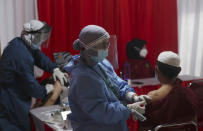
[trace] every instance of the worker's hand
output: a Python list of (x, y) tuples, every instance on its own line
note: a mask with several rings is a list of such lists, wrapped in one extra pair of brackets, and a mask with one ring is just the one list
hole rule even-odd
[(140, 95), (141, 98), (144, 99), (147, 104), (151, 101), (152, 98), (150, 96), (146, 95)]
[(60, 72), (62, 71), (58, 68), (55, 68), (53, 72), (53, 75), (54, 81), (59, 80), (62, 86), (64, 86), (64, 82), (66, 82), (67, 83), (69, 79), (68, 75), (67, 74), (67, 73)]
[(145, 113), (145, 101), (139, 101), (141, 102), (136, 102), (132, 104), (128, 104), (127, 106), (130, 110), (133, 115), (135, 109), (137, 111), (140, 113), (143, 114)]
[(145, 106), (151, 99), (148, 95), (144, 95), (136, 96), (138, 95), (133, 95), (133, 102), (145, 101)]
[(140, 97), (135, 94), (135, 95), (132, 96), (133, 103), (134, 102), (138, 102), (143, 100), (141, 99), (140, 98)]

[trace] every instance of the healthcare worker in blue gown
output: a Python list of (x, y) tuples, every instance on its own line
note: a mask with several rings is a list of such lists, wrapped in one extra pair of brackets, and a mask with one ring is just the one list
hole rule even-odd
[(48, 72), (52, 73), (54, 78), (60, 80), (61, 84), (66, 80), (65, 74), (61, 72), (51, 60), (41, 52), (39, 48), (43, 44), (48, 40), (51, 29), (46, 23), (36, 20), (32, 20), (29, 22), (24, 24), (24, 28), (21, 34), (21, 37), (17, 37), (10, 41), (4, 51), (0, 61), (0, 131), (27, 131), (31, 130), (30, 122), (29, 117), (29, 112), (31, 101), (31, 97), (42, 98), (46, 95), (49, 90), (43, 87), (35, 80), (33, 70), (34, 72), (34, 65), (35, 65), (44, 70)]
[(131, 102), (141, 100), (141, 102), (135, 106), (137, 111), (143, 114), (145, 109), (144, 107), (145, 106), (141, 107), (140, 103), (144, 103), (143, 97), (137, 96), (133, 89), (129, 87), (127, 83), (117, 76), (112, 66), (107, 59), (105, 59), (108, 55), (108, 51), (110, 36), (106, 30), (99, 26), (93, 25), (88, 25), (81, 30), (79, 37), (74, 43), (74, 49), (80, 50), (80, 56), (74, 56), (72, 61), (67, 64), (64, 69), (70, 73), (70, 87), (68, 96), (71, 110), (72, 112), (68, 117), (70, 120), (74, 131), (126, 131), (128, 130), (126, 122), (132, 112), (132, 110), (119, 101), (122, 100), (127, 102)]

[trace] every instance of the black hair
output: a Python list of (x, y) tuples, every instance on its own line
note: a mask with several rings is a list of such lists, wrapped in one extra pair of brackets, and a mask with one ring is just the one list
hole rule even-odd
[(159, 61), (156, 62), (158, 63), (156, 63), (160, 72), (165, 76), (170, 79), (175, 78), (173, 77), (177, 77), (177, 76), (180, 72), (181, 71), (181, 67), (178, 67), (166, 64)]
[(134, 39), (131, 41), (127, 43), (126, 48), (126, 54), (128, 58), (135, 59), (143, 59), (143, 57), (141, 57), (139, 53), (140, 53), (141, 49), (143, 48), (146, 43), (146, 42), (147, 41), (143, 40), (137, 38), (135, 39)]

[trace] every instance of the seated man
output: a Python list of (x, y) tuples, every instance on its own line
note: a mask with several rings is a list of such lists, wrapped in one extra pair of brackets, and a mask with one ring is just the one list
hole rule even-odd
[(138, 39), (134, 39), (127, 44), (126, 49), (127, 60), (124, 64), (122, 68), (123, 76), (123, 77), (125, 80), (130, 79), (140, 79), (150, 77), (154, 77), (154, 71), (150, 63), (146, 58), (148, 52), (147, 51), (146, 45), (146, 41)]
[(194, 120), (195, 118), (197, 106), (198, 103), (196, 98), (192, 91), (190, 89), (182, 87), (181, 84), (181, 80), (177, 78), (178, 75), (181, 70), (180, 64), (180, 60), (178, 55), (170, 51), (164, 51), (158, 56), (157, 63), (155, 69), (155, 74), (156, 78), (160, 81), (161, 85), (161, 87), (157, 90), (152, 91), (148, 93), (148, 95), (151, 99), (147, 101), (147, 103), (145, 115), (147, 117), (147, 121), (141, 122), (140, 130), (144, 130), (151, 129), (156, 126), (161, 124), (182, 122), (187, 121)]

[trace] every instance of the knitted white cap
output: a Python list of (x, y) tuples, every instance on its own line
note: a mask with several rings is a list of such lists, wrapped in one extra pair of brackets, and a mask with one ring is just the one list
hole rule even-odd
[(165, 52), (161, 52), (158, 57), (157, 59), (158, 61), (163, 63), (166, 64), (177, 67), (180, 67), (180, 57), (175, 53), (171, 51), (163, 51)]

